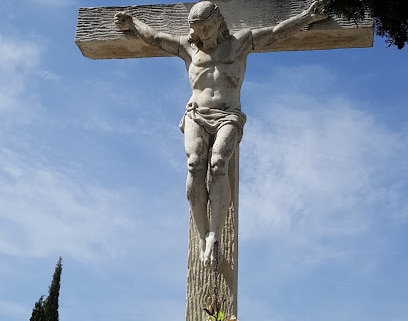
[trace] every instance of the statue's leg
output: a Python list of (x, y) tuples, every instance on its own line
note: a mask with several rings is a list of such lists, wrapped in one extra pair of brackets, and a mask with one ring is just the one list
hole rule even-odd
[(206, 181), (208, 165), (209, 143), (210, 136), (204, 129), (186, 116), (184, 129), (185, 141), (185, 149), (187, 157), (188, 170), (186, 186), (187, 198), (190, 204), (190, 210), (199, 234), (200, 244), (200, 259), (204, 262), (205, 238), (209, 230), (209, 224), (207, 212), (208, 194)]
[(221, 127), (217, 134), (213, 145), (210, 163), (209, 201), (210, 203), (211, 219), (209, 232), (206, 239), (206, 247), (204, 255), (204, 261), (208, 263), (213, 260), (213, 254), (212, 252), (214, 244), (217, 240), (220, 243), (222, 231), (227, 213), (231, 204), (231, 190), (228, 172), (228, 167), (229, 161), (237, 145), (239, 137), (239, 131), (237, 127), (231, 124)]

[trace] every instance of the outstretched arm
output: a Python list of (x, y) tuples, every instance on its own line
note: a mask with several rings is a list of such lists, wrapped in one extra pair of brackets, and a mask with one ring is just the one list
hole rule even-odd
[(125, 31), (130, 30), (137, 36), (147, 43), (151, 45), (159, 48), (171, 54), (176, 56), (180, 56), (180, 37), (157, 31), (149, 26), (138, 19), (131, 16), (124, 12), (118, 12), (115, 16), (114, 21), (116, 25), (120, 30)]
[(262, 46), (286, 39), (300, 31), (303, 27), (314, 22), (326, 19), (328, 16), (324, 8), (324, 0), (319, 0), (312, 3), (310, 7), (301, 13), (295, 16), (283, 21), (277, 25), (273, 27), (268, 27), (256, 29), (252, 30), (253, 40), (253, 46)]

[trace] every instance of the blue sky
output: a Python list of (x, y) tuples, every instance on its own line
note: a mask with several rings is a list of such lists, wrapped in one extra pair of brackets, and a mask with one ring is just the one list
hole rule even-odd
[[(60, 0), (2, 0), (0, 4), (0, 193), (0, 320), (14, 321), (29, 320), (35, 301), (47, 292), (58, 256), (64, 260), (60, 301), (60, 321), (167, 319), (171, 321), (184, 319), (187, 257), (188, 208), (184, 190), (186, 170), (182, 135), (177, 126), (190, 92), (188, 80), (182, 60), (168, 58), (94, 61), (83, 57), (74, 42), (77, 11), (82, 6), (150, 4), (155, 2)], [(248, 118), (241, 146), (240, 203), (239, 319), (263, 321), (369, 320), (408, 321), (408, 197), (408, 96), (406, 82), (408, 66), (407, 51), (387, 48), (383, 39), (376, 38), (374, 48), (362, 49), (258, 54), (249, 55), (245, 82), (242, 89), (242, 107)]]

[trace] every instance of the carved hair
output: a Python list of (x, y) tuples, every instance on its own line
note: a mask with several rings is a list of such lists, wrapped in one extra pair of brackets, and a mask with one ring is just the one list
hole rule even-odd
[[(211, 20), (220, 21), (220, 26), (218, 32), (217, 43), (220, 43), (229, 38), (230, 38), (230, 32), (225, 21), (223, 16), (220, 11), (217, 5), (209, 1), (200, 1), (194, 5), (191, 9), (188, 17), (188, 21), (191, 27), (198, 22)], [(188, 36), (188, 40), (193, 48), (198, 50), (198, 47), (202, 45), (202, 42), (198, 35), (195, 33), (193, 28), (190, 28), (190, 32)]]

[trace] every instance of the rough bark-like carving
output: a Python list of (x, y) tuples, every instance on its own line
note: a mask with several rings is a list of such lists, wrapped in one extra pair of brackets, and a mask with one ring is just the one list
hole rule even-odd
[[(75, 41), (81, 50), (84, 56), (94, 59), (157, 57), (170, 55), (158, 48), (148, 45), (130, 33), (122, 33), (114, 26), (113, 17), (119, 11), (125, 11), (145, 22), (155, 29), (177, 35), (186, 35), (189, 31), (187, 19), (189, 11), (194, 3), (180, 3), (178, 4), (115, 7), (83, 8), (79, 10), (78, 21)], [(357, 26), (352, 22), (336, 17), (332, 17), (325, 21), (316, 23), (283, 42), (254, 48), (254, 52), (327, 49), (340, 48), (352, 48), (371, 47), (373, 43), (373, 20), (368, 18)], [(284, 1), (262, 0), (249, 1), (245, 0), (236, 0), (234, 1), (215, 1), (218, 5), (225, 18), (232, 33), (244, 28), (249, 28), (253, 29), (273, 25), (300, 12), (312, 2), (308, 0), (288, 0)]]
[[(239, 167), (239, 151), (238, 147), (230, 162), (229, 171), (230, 184), (232, 188), (231, 192), (232, 196), (232, 205), (227, 216), (223, 230), (221, 254), (221, 259), (219, 267), (219, 298), (222, 303), (220, 309), (227, 316), (237, 315), (238, 260), (238, 221)], [(187, 284), (186, 309), (186, 321), (206, 321), (208, 316), (203, 309), (208, 307), (214, 293), (214, 282), (215, 274), (213, 270), (207, 268), (200, 262), (199, 253), (199, 240), (197, 231), (192, 217), (190, 213), (189, 234)]]

